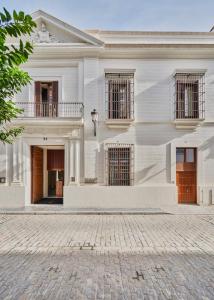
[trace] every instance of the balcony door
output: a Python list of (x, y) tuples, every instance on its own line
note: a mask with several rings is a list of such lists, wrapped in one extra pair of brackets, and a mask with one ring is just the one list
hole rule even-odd
[(35, 84), (35, 111), (36, 117), (57, 117), (58, 113), (58, 81), (52, 81), (46, 82), (40, 81), (36, 81)]

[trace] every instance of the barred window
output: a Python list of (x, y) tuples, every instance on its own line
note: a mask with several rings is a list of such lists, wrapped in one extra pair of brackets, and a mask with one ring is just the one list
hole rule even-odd
[(198, 74), (177, 73), (175, 76), (176, 88), (176, 103), (175, 105), (176, 109), (176, 113), (175, 115), (176, 119), (183, 119), (187, 118), (194, 119), (204, 119), (204, 98), (205, 90), (204, 73)]
[(107, 184), (111, 186), (128, 186), (133, 185), (133, 170), (134, 156), (133, 158), (134, 152), (133, 145), (121, 144), (109, 144), (107, 145), (106, 156), (106, 166), (107, 180)]
[(112, 73), (106, 73), (106, 103), (107, 115), (108, 119), (133, 119), (133, 112), (134, 90), (134, 74)]

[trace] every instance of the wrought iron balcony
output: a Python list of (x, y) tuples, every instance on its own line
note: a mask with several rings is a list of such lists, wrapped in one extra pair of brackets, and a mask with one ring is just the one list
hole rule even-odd
[(84, 107), (83, 103), (77, 102), (16, 102), (17, 107), (23, 110), (23, 112), (18, 116), (21, 118), (73, 118), (77, 119), (79, 118), (83, 118), (84, 111)]

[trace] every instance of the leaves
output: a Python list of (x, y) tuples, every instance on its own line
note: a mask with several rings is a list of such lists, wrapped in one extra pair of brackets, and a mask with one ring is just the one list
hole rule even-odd
[[(31, 43), (27, 41), (23, 42), (22, 37), (31, 34), (36, 26), (30, 15), (25, 15), (24, 11), (16, 12), (15, 9), (11, 15), (4, 7), (3, 12), (0, 12), (0, 141), (7, 143), (12, 143), (14, 138), (21, 134), (23, 128), (8, 128), (7, 124), (19, 115), (23, 111), (16, 107), (15, 103), (10, 100), (15, 96), (15, 94), (21, 91), (22, 87), (27, 85), (31, 79), (27, 72), (20, 69), (20, 65), (26, 62), (33, 51), (33, 47)], [(18, 38), (18, 45), (7, 45), (6, 40), (8, 36)]]
[(17, 128), (16, 128), (0, 130), (0, 141), (2, 141), (4, 143), (12, 144), (15, 138), (20, 135), (23, 131), (23, 127), (19, 127)]

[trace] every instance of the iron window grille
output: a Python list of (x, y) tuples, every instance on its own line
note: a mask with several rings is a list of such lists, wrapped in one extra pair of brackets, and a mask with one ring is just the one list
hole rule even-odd
[(177, 73), (175, 76), (175, 89), (176, 93), (175, 98), (175, 119), (204, 119), (205, 111), (205, 78), (204, 73), (195, 73), (197, 74), (189, 73)]
[(112, 186), (129, 186), (133, 185), (134, 181), (134, 145), (130, 144), (107, 144), (105, 153), (106, 157), (105, 156), (106, 164), (106, 179), (107, 185)]
[(106, 114), (108, 119), (134, 119), (134, 74), (130, 73), (106, 73), (105, 78), (105, 82)]

